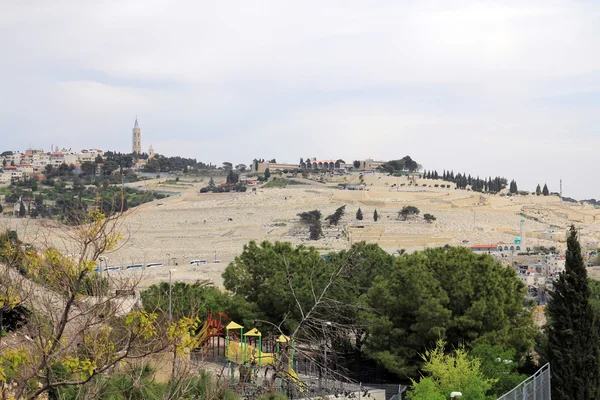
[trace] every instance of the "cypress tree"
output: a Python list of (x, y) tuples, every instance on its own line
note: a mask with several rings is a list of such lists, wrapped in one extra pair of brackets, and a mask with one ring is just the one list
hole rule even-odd
[(543, 188), (542, 193), (544, 196), (548, 196), (549, 195), (549, 191), (546, 183)]
[(379, 217), (379, 216), (376, 209), (375, 210), (373, 216), (374, 221), (377, 222), (377, 221)]
[(26, 213), (26, 210), (23, 202), (22, 201), (20, 202), (19, 215), (21, 217), (25, 217)]
[(542, 191), (541, 193), (541, 188), (539, 184), (538, 184), (536, 188), (536, 194), (537, 196), (541, 195)]
[(356, 214), (356, 219), (359, 220), (363, 220), (363, 215), (362, 211), (359, 206), (359, 208)]
[(565, 270), (554, 282), (554, 290), (551, 294), (547, 307), (547, 311), (549, 323), (547, 327), (548, 341), (547, 355), (551, 364), (552, 384), (552, 400), (589, 400), (598, 399), (600, 379), (599, 359), (600, 355), (599, 349), (600, 341), (598, 332), (596, 315), (589, 301), (590, 297), (587, 274), (575, 228), (572, 224), (567, 241), (567, 246)]

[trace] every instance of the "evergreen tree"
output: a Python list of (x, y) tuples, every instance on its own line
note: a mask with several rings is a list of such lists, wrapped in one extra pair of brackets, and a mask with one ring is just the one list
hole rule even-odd
[(356, 219), (359, 220), (363, 220), (363, 214), (361, 209), (360, 206), (356, 214)]
[(511, 180), (510, 185), (510, 193), (515, 194), (516, 194), (518, 190), (516, 182), (513, 180)]
[(548, 317), (547, 333), (548, 337), (547, 354), (552, 367), (552, 399), (557, 400), (590, 400), (598, 398), (600, 381), (599, 354), (600, 341), (597, 326), (596, 315), (590, 303), (590, 290), (588, 284), (587, 274), (575, 228), (571, 226), (567, 243), (565, 271), (554, 282), (554, 289), (546, 309)]
[(542, 193), (544, 196), (548, 196), (549, 195), (549, 191), (547, 185), (545, 184), (543, 188)]
[(268, 181), (271, 175), (269, 168), (266, 168), (264, 174), (265, 180)]
[(541, 195), (542, 192), (541, 189), (540, 185), (538, 184), (536, 188), (536, 194), (537, 196)]
[(3, 211), (3, 207), (1, 203), (0, 206), (0, 215)]
[(25, 217), (26, 213), (26, 209), (23, 202), (21, 200), (20, 204), (19, 213), (19, 217)]
[(376, 209), (375, 210), (373, 216), (374, 221), (377, 222), (377, 221), (379, 217), (379, 216)]
[(336, 226), (343, 216), (345, 212), (345, 205), (336, 209), (336, 211), (332, 214), (325, 218), (325, 220), (329, 221), (330, 226), (332, 225), (336, 225)]

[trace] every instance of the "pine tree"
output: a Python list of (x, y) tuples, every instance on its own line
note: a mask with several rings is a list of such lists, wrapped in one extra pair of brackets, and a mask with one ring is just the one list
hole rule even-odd
[(25, 217), (26, 213), (26, 210), (23, 202), (22, 201), (20, 202), (19, 215), (21, 217)]
[(541, 195), (542, 192), (541, 189), (540, 185), (538, 184), (536, 188), (536, 194), (537, 196)]
[(264, 172), (264, 176), (266, 181), (268, 181), (271, 175), (269, 168), (266, 168)]
[(590, 400), (598, 398), (600, 381), (599, 356), (600, 339), (597, 327), (597, 318), (590, 302), (590, 290), (588, 284), (587, 274), (575, 228), (571, 226), (567, 243), (565, 270), (554, 282), (554, 288), (546, 309), (549, 322), (547, 329), (548, 341), (547, 354), (552, 367), (552, 399), (557, 400)]
[(549, 191), (547, 185), (545, 184), (543, 188), (542, 193), (544, 196), (548, 196), (549, 195)]
[(363, 214), (361, 209), (360, 206), (356, 214), (356, 219), (359, 220), (363, 220)]
[(379, 217), (379, 216), (376, 209), (375, 210), (373, 216), (374, 221), (377, 222), (377, 221)]

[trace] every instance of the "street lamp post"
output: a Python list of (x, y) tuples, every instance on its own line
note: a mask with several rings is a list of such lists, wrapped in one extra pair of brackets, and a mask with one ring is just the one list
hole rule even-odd
[(169, 272), (169, 322), (172, 323), (172, 273), (176, 271), (175, 269), (170, 269)]

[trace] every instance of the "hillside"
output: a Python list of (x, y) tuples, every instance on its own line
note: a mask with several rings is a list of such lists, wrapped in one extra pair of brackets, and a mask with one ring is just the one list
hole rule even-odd
[[(174, 277), (181, 280), (211, 279), (220, 285), (220, 275), (226, 264), (242, 251), (243, 245), (252, 240), (280, 240), (313, 245), (323, 252), (347, 248), (351, 243), (363, 240), (376, 243), (391, 253), (403, 248), (409, 251), (435, 246), (486, 244), (512, 241), (519, 233), (521, 214), (526, 216), (527, 246), (564, 246), (564, 232), (572, 222), (582, 229), (582, 243), (592, 245), (600, 240), (600, 210), (592, 206), (561, 202), (557, 196), (513, 196), (487, 195), (469, 191), (433, 187), (447, 182), (417, 179), (415, 185), (408, 186), (408, 178), (374, 174), (363, 177), (367, 190), (339, 190), (334, 187), (340, 183), (359, 183), (359, 175), (332, 177), (329, 182), (287, 186), (283, 188), (258, 188), (244, 193), (198, 194), (202, 183), (177, 184), (182, 194), (144, 204), (129, 212), (124, 220), (123, 230), (129, 238), (122, 248), (108, 256), (108, 264), (121, 266), (138, 263), (163, 262), (165, 266), (178, 264)], [(328, 228), (324, 222), (325, 237), (318, 241), (308, 241), (308, 229), (300, 224), (297, 216), (300, 212), (318, 209), (326, 216), (345, 203), (346, 213), (338, 227)], [(401, 222), (396, 214), (405, 204), (420, 208), (421, 214), (430, 213), (438, 218), (434, 223), (428, 224), (421, 218)], [(32, 220), (11, 219), (8, 223), (19, 230), (21, 235), (29, 234), (31, 240), (43, 233), (43, 228)], [(144, 272), (144, 285), (168, 278), (167, 267)], [(205, 259), (210, 263), (200, 266), (189, 266), (190, 259)], [(363, 210), (364, 220), (358, 222), (354, 216), (359, 206)], [(377, 223), (372, 220), (375, 208), (381, 217)], [(212, 263), (216, 257), (222, 263)]]

